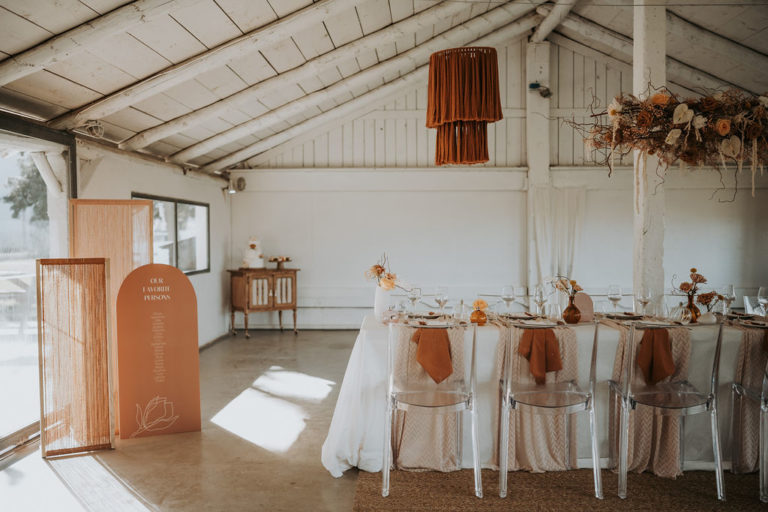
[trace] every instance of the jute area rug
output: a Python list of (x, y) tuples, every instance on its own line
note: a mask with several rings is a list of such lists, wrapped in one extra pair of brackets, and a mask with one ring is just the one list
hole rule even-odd
[(480, 500), (473, 495), (473, 472), (469, 470), (448, 473), (391, 471), (390, 495), (386, 498), (381, 497), (381, 473), (359, 472), (353, 510), (360, 512), (379, 511), (532, 511), (605, 511), (623, 510), (664, 511), (727, 511), (768, 510), (768, 504), (763, 505), (759, 500), (758, 474), (738, 475), (725, 472), (727, 502), (721, 503), (717, 501), (714, 472), (690, 471), (675, 480), (660, 478), (648, 473), (638, 474), (631, 473), (628, 478), (628, 498), (622, 501), (617, 495), (617, 475), (607, 470), (602, 471), (604, 500), (594, 498), (592, 472), (588, 469), (542, 473), (510, 472), (508, 483), (508, 497), (502, 500), (498, 495), (498, 471), (483, 470), (484, 497)]

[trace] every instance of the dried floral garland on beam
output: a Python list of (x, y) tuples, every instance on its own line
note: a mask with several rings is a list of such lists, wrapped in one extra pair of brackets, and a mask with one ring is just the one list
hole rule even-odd
[(595, 122), (586, 124), (568, 122), (584, 134), (587, 145), (593, 148), (607, 150), (605, 162), (612, 172), (616, 153), (623, 155), (637, 149), (647, 155), (656, 155), (665, 167), (677, 163), (682, 166), (709, 166), (724, 170), (729, 162), (735, 162), (740, 172), (745, 162), (749, 163), (752, 174), (752, 194), (754, 198), (755, 175), (758, 168), (763, 172), (763, 166), (768, 159), (768, 93), (760, 96), (751, 96), (737, 90), (719, 92), (696, 99), (682, 99), (665, 88), (643, 100), (628, 94), (616, 97), (604, 112), (593, 114)]

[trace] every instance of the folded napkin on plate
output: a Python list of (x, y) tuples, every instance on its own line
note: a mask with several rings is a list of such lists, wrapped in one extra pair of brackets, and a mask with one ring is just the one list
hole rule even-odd
[(417, 329), (410, 340), (418, 344), (416, 357), (419, 363), (435, 382), (439, 384), (441, 382), (451, 375), (453, 371), (450, 350), (450, 343), (447, 329), (429, 328), (431, 329)]
[(645, 378), (647, 384), (654, 385), (673, 374), (675, 370), (675, 366), (672, 355), (670, 338), (667, 329), (646, 329), (640, 343), (637, 355), (637, 362)]
[(537, 384), (544, 384), (547, 372), (554, 371), (558, 371), (562, 369), (562, 361), (560, 353), (558, 341), (553, 329), (525, 329), (518, 347), (518, 352), (530, 362), (530, 370)]

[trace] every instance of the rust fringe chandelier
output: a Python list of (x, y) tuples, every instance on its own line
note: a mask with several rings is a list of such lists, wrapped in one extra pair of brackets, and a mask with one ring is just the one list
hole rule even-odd
[(487, 123), (502, 119), (498, 77), (498, 66), (496, 50), (491, 47), (463, 47), (443, 50), (432, 54), (430, 58), (426, 127), (437, 129), (435, 164), (439, 166), (447, 164), (472, 164), (483, 163), (489, 160), (487, 138)]

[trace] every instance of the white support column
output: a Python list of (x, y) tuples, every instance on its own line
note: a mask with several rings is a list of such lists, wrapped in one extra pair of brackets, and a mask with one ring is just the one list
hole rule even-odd
[(68, 164), (62, 153), (50, 151), (30, 152), (33, 161), (46, 185), (47, 191), (47, 207), (49, 222), (48, 228), (49, 236), (49, 257), (65, 257), (69, 254), (68, 247), (68, 201), (65, 184), (67, 183)]
[[(542, 229), (537, 230), (534, 215), (534, 196), (538, 196), (540, 200), (547, 198), (538, 191), (551, 187), (550, 168), (550, 137), (549, 132), (550, 98), (542, 96), (538, 90), (528, 89), (526, 97), (526, 150), (528, 166), (527, 222), (528, 260), (528, 269), (527, 284), (529, 293), (532, 293), (534, 287), (549, 273), (549, 269), (540, 268), (542, 260), (538, 255), (543, 255), (551, 245), (551, 241), (537, 239), (536, 232)], [(550, 42), (529, 43), (526, 50), (526, 89), (530, 83), (538, 83), (542, 87), (549, 87), (550, 69)], [(539, 219), (540, 223), (546, 219)]]
[[(659, 164), (659, 160), (653, 156), (644, 156), (635, 150), (634, 157), (634, 227), (633, 282), (634, 290), (638, 291), (644, 287), (652, 294), (655, 300), (664, 294), (664, 225), (665, 221), (664, 170)], [(633, 18), (633, 93), (639, 97), (646, 97), (649, 92), (649, 85), (657, 89), (666, 84), (666, 9), (663, 0), (653, 0), (651, 5), (645, 5), (648, 0), (642, 0), (635, 5)]]

